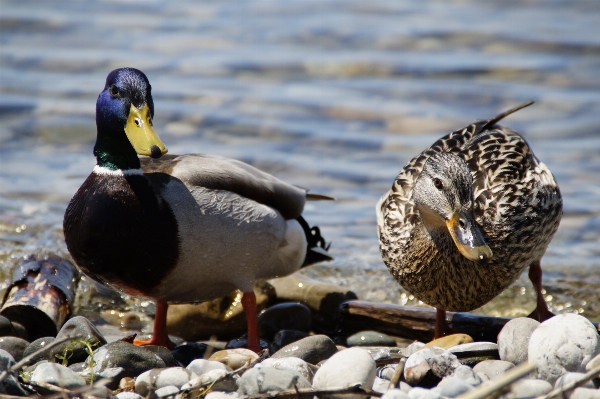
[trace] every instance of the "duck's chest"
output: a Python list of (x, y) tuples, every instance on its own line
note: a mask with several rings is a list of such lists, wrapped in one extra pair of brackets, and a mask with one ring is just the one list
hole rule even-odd
[(128, 293), (136, 295), (148, 295), (175, 266), (179, 255), (179, 241), (176, 220), (168, 204), (159, 198), (145, 176), (140, 174), (126, 175), (111, 174), (107, 175), (93, 172), (87, 179), (72, 199), (65, 213), (64, 222), (65, 239), (69, 251), (80, 268), (91, 277), (108, 283)]

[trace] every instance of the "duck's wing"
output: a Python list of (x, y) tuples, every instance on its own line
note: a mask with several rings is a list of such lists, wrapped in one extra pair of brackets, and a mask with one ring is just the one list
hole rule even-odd
[(187, 154), (182, 156), (172, 155), (166, 155), (158, 159), (146, 158), (140, 158), (144, 174), (161, 173), (178, 179), (188, 186), (204, 187), (209, 189), (229, 191), (278, 210), (285, 219), (296, 219), (301, 215), (307, 198), (307, 190), (286, 183), (241, 161), (214, 155), (200, 154)]

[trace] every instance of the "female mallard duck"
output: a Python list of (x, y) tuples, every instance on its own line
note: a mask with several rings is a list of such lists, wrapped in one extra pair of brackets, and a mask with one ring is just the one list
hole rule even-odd
[[(131, 67), (110, 72), (96, 105), (97, 139), (94, 149), (97, 164), (70, 202), (65, 213), (63, 225), (67, 247), (78, 266), (90, 277), (109, 284), (126, 293), (157, 299), (157, 309), (152, 340), (135, 343), (172, 346), (166, 332), (166, 314), (168, 303), (198, 302), (224, 296), (236, 289), (243, 291), (242, 303), (248, 320), (248, 347), (255, 351), (259, 350), (255, 296), (253, 290), (255, 280), (287, 275), (308, 264), (329, 259), (317, 228), (310, 228), (301, 215), (306, 199), (329, 199), (318, 195), (308, 195), (306, 190), (293, 186), (242, 162), (217, 156), (194, 154), (179, 156), (163, 156), (167, 151), (154, 130), (152, 120), (154, 109), (150, 83), (144, 73)], [(140, 160), (136, 154), (151, 156)]]
[(551, 316), (542, 294), (540, 260), (558, 227), (562, 214), (562, 199), (557, 183), (547, 166), (538, 160), (525, 140), (516, 131), (496, 125), (501, 119), (531, 104), (527, 103), (488, 120), (478, 122), (444, 136), (412, 160), (400, 171), (391, 189), (376, 206), (381, 255), (389, 270), (399, 283), (417, 298), (437, 309), (435, 337), (439, 337), (448, 330), (444, 311), (470, 311), (485, 304), (514, 282), (526, 267), (530, 267), (529, 276), (537, 292), (537, 308), (530, 316), (543, 320)]

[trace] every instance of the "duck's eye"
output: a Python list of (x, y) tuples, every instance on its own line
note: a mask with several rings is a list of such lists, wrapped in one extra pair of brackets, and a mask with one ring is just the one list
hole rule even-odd
[(433, 181), (435, 187), (440, 190), (443, 189), (443, 185), (442, 181), (438, 178), (434, 178)]
[(118, 96), (119, 92), (119, 90), (114, 84), (110, 86), (109, 91), (110, 95), (114, 97)]

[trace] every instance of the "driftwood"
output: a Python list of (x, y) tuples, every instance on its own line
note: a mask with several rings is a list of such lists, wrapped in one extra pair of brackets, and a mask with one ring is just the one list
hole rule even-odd
[[(342, 304), (340, 311), (340, 329), (347, 334), (360, 331), (367, 328), (410, 339), (414, 339), (424, 342), (430, 341), (433, 337), (436, 313), (435, 308), (413, 307), (362, 301), (349, 301)], [(496, 341), (498, 333), (511, 318), (503, 318), (455, 312), (447, 312), (447, 320), (451, 328), (457, 332), (468, 334), (476, 341)]]
[(78, 272), (75, 266), (62, 258), (55, 256), (38, 257), (34, 256), (27, 256), (20, 260), (13, 270), (13, 282), (6, 292), (0, 314), (13, 322), (21, 324), (27, 332), (30, 341), (43, 337), (56, 336), (58, 330), (70, 316), (72, 304), (78, 279)]

